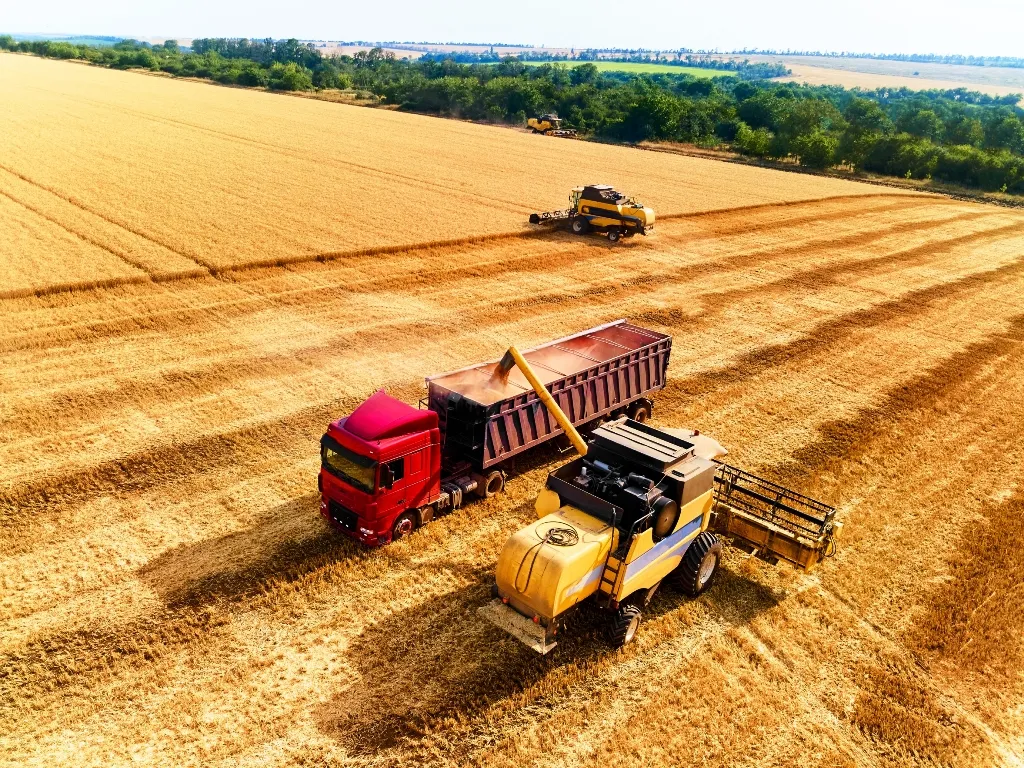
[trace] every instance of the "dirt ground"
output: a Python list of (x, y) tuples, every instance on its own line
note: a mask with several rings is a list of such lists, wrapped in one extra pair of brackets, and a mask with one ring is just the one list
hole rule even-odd
[[(0, 55), (0, 92), (11, 107), (0, 114), (0, 221), (3, 227), (0, 328), (0, 765), (97, 766), (679, 765), (1014, 766), (1024, 758), (1024, 612), (1020, 587), (1024, 564), (1024, 215), (1019, 211), (708, 160), (536, 137), (505, 130)], [(384, 549), (365, 550), (328, 529), (317, 513), (318, 440), (326, 425), (380, 386), (413, 404), (423, 395), (422, 378), (621, 317), (674, 335), (668, 387), (656, 399), (654, 424), (700, 428), (730, 448), (732, 462), (835, 504), (846, 527), (838, 554), (810, 576), (729, 551), (718, 583), (696, 601), (666, 590), (650, 605), (635, 645), (612, 652), (591, 615), (545, 659), (477, 619), (504, 539), (532, 517), (532, 501), (559, 455), (537, 452), (501, 496), (473, 504)], [(659, 212), (655, 235), (621, 242), (528, 230), (524, 213), (559, 206), (571, 184), (603, 179), (642, 197)]]

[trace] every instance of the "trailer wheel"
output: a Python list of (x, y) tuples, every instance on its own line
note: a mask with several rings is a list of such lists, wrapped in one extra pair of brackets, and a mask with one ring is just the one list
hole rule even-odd
[(607, 236), (608, 240), (613, 243), (619, 241), (621, 234), (619, 230), (613, 229), (607, 232)]
[(407, 511), (400, 515), (395, 521), (392, 528), (392, 540), (396, 541), (406, 537), (413, 532), (418, 526), (417, 516), (415, 512), (411, 511)]
[(501, 492), (504, 488), (504, 476), (500, 470), (494, 470), (479, 481), (477, 487), (474, 492), (480, 497), (485, 499), (493, 496)]
[(587, 233), (590, 228), (589, 222), (584, 218), (576, 216), (572, 221), (571, 228), (574, 233), (580, 235)]
[(613, 615), (608, 630), (609, 640), (613, 647), (620, 648), (631, 642), (634, 638), (640, 623), (642, 614), (639, 607), (632, 604), (620, 606)]
[(630, 419), (640, 423), (644, 423), (648, 421), (651, 415), (650, 407), (646, 403), (638, 402), (631, 406), (628, 413)]
[(689, 595), (695, 597), (710, 587), (718, 570), (723, 548), (721, 541), (712, 533), (705, 531), (697, 536), (687, 550), (680, 564), (673, 573), (673, 584)]

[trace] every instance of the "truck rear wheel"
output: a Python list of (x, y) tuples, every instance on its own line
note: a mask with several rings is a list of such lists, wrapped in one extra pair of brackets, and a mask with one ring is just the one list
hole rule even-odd
[(392, 528), (392, 540), (395, 541), (404, 538), (413, 532), (418, 526), (417, 514), (413, 511), (407, 511), (400, 515), (395, 521)]
[(689, 595), (695, 597), (705, 591), (712, 583), (717, 572), (723, 549), (721, 541), (712, 533), (705, 531), (697, 536), (687, 550), (680, 564), (672, 575), (673, 584)]
[(587, 220), (581, 217), (575, 217), (572, 222), (571, 227), (572, 231), (576, 234), (582, 235), (588, 232), (590, 228), (589, 223)]
[(485, 499), (493, 496), (501, 492), (504, 488), (504, 474), (499, 470), (494, 470), (479, 480), (475, 493), (480, 497)]
[(621, 606), (615, 611), (608, 629), (610, 643), (616, 648), (620, 648), (629, 643), (633, 640), (640, 623), (642, 614), (638, 606), (631, 604)]

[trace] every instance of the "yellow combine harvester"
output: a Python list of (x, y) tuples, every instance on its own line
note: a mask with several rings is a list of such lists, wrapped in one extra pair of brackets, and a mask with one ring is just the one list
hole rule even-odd
[(534, 505), (539, 519), (514, 534), (500, 551), (492, 602), (479, 610), (487, 619), (542, 654), (554, 649), (567, 617), (587, 599), (610, 612), (609, 637), (616, 648), (633, 640), (643, 609), (664, 581), (695, 597), (712, 584), (724, 546), (717, 532), (772, 563), (782, 558), (807, 571), (835, 551), (835, 539), (842, 528), (831, 507), (718, 461), (727, 452), (715, 441), (694, 431), (657, 429), (624, 417), (593, 429), (591, 444), (585, 443), (516, 350), (512, 347), (501, 364), (506, 370), (517, 364), (581, 455), (550, 474)]
[(573, 129), (561, 129), (562, 120), (555, 113), (549, 113), (543, 115), (538, 118), (529, 118), (526, 125), (535, 133), (550, 136), (570, 138), (577, 138), (577, 131)]
[(632, 198), (618, 192), (608, 185), (596, 184), (573, 188), (570, 195), (569, 208), (565, 210), (531, 214), (529, 220), (531, 224), (546, 224), (567, 225), (574, 233), (582, 235), (594, 231), (605, 233), (610, 241), (615, 242), (622, 237), (632, 237), (637, 234), (648, 235), (654, 230), (655, 214), (653, 210)]

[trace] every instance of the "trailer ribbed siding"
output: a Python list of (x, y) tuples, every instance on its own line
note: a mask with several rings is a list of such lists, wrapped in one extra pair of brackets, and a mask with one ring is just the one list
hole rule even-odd
[[(619, 321), (524, 352), (532, 367), (546, 375), (544, 383), (575, 427), (623, 410), (638, 399), (648, 397), (665, 386), (672, 337)], [(467, 460), (479, 470), (494, 466), (563, 433), (533, 390), (512, 376), (510, 381), (493, 382), (494, 362), (427, 379), (429, 407), (438, 413), (443, 436), (446, 456), (450, 461)], [(577, 368), (564, 376), (567, 367)]]

